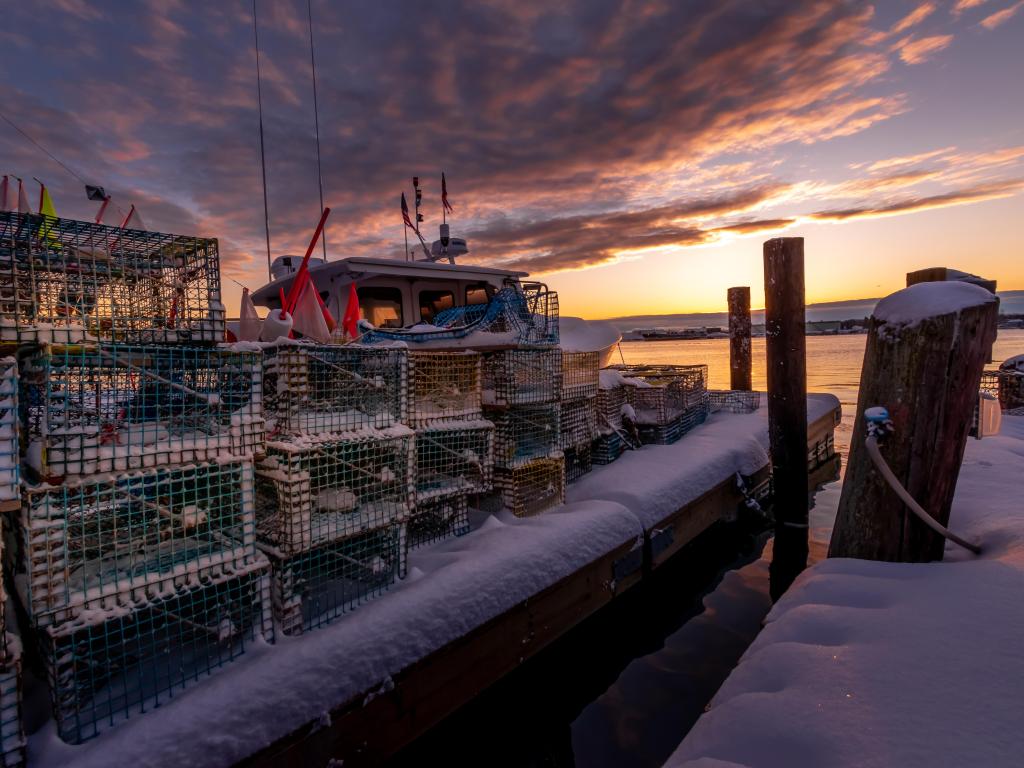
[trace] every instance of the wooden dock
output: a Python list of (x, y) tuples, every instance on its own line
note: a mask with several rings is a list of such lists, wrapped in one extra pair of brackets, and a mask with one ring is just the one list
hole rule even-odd
[[(303, 766), (325, 764), (330, 757), (344, 756), (347, 765), (376, 764), (397, 752), (524, 662), (640, 581), (643, 573), (659, 567), (717, 521), (734, 513), (747, 500), (733, 475), (728, 475), (713, 487), (645, 529), (642, 549), (625, 543), (529, 599), (428, 656), (393, 677), (394, 688), (367, 701), (364, 693), (330, 713), (331, 726), (318, 729), (313, 724), (280, 740), (243, 762), (255, 766)], [(834, 452), (834, 430), (841, 416), (838, 404), (819, 399), (808, 428), (808, 455), (811, 484), (809, 491), (838, 478), (840, 457)], [(770, 479), (770, 467), (767, 463), (743, 478), (746, 489), (763, 487)], [(649, 450), (668, 448), (654, 445)]]

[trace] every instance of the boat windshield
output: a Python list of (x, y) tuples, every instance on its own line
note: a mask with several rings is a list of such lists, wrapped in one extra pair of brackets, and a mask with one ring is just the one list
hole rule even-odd
[(358, 292), (360, 311), (360, 317), (367, 320), (374, 326), (380, 328), (403, 328), (402, 305), (402, 293), (399, 288), (383, 287), (358, 287)]

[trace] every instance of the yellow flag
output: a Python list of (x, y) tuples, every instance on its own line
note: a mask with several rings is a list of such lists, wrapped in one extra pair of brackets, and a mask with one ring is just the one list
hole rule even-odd
[(60, 245), (53, 222), (48, 219), (57, 219), (57, 214), (51, 197), (47, 188), (42, 184), (41, 189), (40, 208), (39, 213), (45, 217), (39, 231), (39, 235), (41, 239), (46, 239), (52, 247), (59, 247)]

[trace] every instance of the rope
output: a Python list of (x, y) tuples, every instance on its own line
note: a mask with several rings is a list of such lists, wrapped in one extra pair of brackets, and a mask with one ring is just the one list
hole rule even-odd
[(868, 453), (876, 467), (894, 492), (919, 519), (935, 532), (947, 539), (967, 549), (977, 555), (981, 554), (980, 546), (967, 541), (943, 526), (925, 511), (902, 485), (896, 477), (881, 454), (876, 436), (871, 436), (866, 439), (866, 445)]
[(256, 62), (258, 104), (259, 124), (259, 139), (261, 166), (266, 242), (268, 275), (268, 279), (272, 279), (271, 270), (271, 250), (269, 224), (269, 214), (264, 143), (264, 128), (262, 102), (260, 60), (256, 0), (253, 0), (253, 14)]
[[(316, 67), (315, 62), (311, 0), (307, 0), (307, 7), (309, 26), (312, 83), (313, 93), (317, 159), (319, 194), (321, 213), (324, 208), (324, 200), (321, 161), (321, 153), (319, 131)], [(322, 237), (322, 246), (325, 263), (327, 261), (326, 240), (326, 229)]]

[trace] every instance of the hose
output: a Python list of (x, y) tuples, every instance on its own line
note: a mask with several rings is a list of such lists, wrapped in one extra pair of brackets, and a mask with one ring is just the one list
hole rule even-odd
[(877, 437), (871, 434), (866, 440), (866, 448), (874, 464), (883, 477), (900, 498), (919, 519), (935, 532), (947, 539), (967, 549), (977, 555), (981, 555), (981, 547), (962, 538), (939, 523), (924, 510), (901, 484), (886, 462), (880, 451)]

